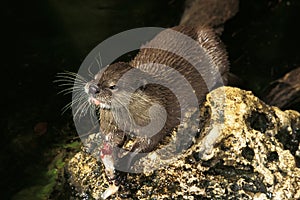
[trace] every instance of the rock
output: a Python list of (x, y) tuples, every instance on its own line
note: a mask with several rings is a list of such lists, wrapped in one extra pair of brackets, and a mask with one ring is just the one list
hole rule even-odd
[(90, 196), (96, 199), (98, 199), (103, 191), (106, 183), (108, 184), (106, 180), (104, 169), (102, 165), (98, 163), (96, 159), (83, 151), (76, 154), (69, 162), (67, 166), (67, 172), (69, 176), (69, 182), (75, 189), (77, 193), (73, 195), (81, 199)]
[[(256, 97), (250, 92), (230, 87), (220, 87), (207, 95), (207, 99), (201, 110), (202, 128), (189, 149), (175, 159), (170, 157), (168, 165), (163, 165), (155, 171), (141, 174), (128, 174), (126, 183), (123, 183), (118, 193), (110, 198), (112, 199), (214, 199), (295, 199), (300, 198), (300, 148), (299, 144), (300, 136), (300, 114), (292, 110), (282, 111), (276, 107), (267, 105)], [(70, 161), (67, 168), (70, 183), (74, 186), (79, 195), (92, 197), (97, 199), (108, 185), (102, 164), (98, 164), (95, 158), (84, 152), (78, 152)], [(145, 159), (151, 160), (154, 156), (150, 154)]]

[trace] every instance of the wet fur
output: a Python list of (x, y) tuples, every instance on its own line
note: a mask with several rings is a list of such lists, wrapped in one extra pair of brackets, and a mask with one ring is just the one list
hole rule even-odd
[[(112, 142), (116, 145), (121, 147), (129, 137), (135, 137), (131, 151), (138, 152), (149, 152), (155, 149), (163, 138), (175, 128), (179, 125), (180, 113), (180, 107), (176, 97), (168, 88), (155, 84), (146, 84), (134, 92), (132, 96), (126, 95), (126, 88), (122, 88), (122, 95), (116, 97), (117, 106), (110, 109), (100, 109), (100, 129), (105, 134), (113, 133)], [(208, 89), (203, 79), (193, 65), (183, 58), (167, 51), (149, 48), (154, 44), (164, 45), (172, 41), (172, 36), (166, 35), (166, 31), (163, 31), (147, 44), (143, 46), (134, 59), (128, 63), (121, 62), (110, 65), (105, 71), (100, 73), (98, 77), (102, 77), (91, 81), (100, 87), (100, 92), (97, 98), (110, 105), (112, 94), (107, 89), (111, 84), (115, 84), (123, 74), (133, 68), (137, 69), (144, 73), (145, 77), (150, 76), (154, 79), (161, 80), (167, 77), (168, 71), (158, 71), (161, 69), (150, 63), (157, 63), (166, 65), (174, 69), (186, 78), (195, 91), (199, 104), (201, 103), (208, 92)], [(199, 61), (204, 57), (208, 59), (210, 64), (213, 69), (221, 74), (224, 84), (227, 82), (227, 74), (229, 69), (226, 52), (222, 44), (211, 29), (200, 27), (188, 27), (178, 26), (171, 29), (187, 35), (197, 41), (204, 51), (204, 55), (195, 55), (192, 49), (188, 49), (187, 55), (195, 62), (201, 64)], [(155, 135), (148, 138), (138, 136), (138, 130), (131, 128), (130, 123), (134, 122), (141, 126), (147, 125), (150, 121), (149, 110), (153, 104), (159, 104), (165, 108), (167, 112), (167, 120), (162, 130)], [(183, 86), (178, 84), (175, 79), (164, 80), (175, 86), (183, 97), (187, 91)], [(216, 87), (220, 84), (211, 73), (209, 67), (202, 76), (211, 76), (211, 82)], [(117, 123), (126, 123), (127, 130), (119, 130)], [(180, 41), (175, 44), (179, 49), (186, 45), (184, 41)], [(129, 106), (122, 105), (123, 98), (129, 99)], [(162, 113), (155, 113), (159, 119)]]

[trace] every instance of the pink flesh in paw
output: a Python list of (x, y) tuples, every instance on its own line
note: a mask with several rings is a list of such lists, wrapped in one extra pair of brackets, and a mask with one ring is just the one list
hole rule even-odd
[[(103, 163), (105, 167), (105, 172), (109, 179), (111, 179), (115, 178), (115, 172), (113, 154), (113, 150), (111, 144), (108, 142), (107, 142), (103, 144), (103, 147), (102, 147), (100, 156)], [(105, 199), (114, 194), (118, 191), (119, 188), (120, 187), (115, 185), (115, 181), (113, 181), (113, 183), (109, 185), (109, 188), (105, 190), (105, 191), (101, 196), (102, 199)]]

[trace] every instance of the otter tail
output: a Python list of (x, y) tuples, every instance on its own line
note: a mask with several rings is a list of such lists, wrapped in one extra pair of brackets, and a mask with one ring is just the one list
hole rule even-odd
[(238, 11), (239, 4), (239, 0), (187, 0), (185, 4), (185, 9), (183, 14), (181, 18), (180, 25), (191, 26), (204, 26), (213, 28), (220, 34), (222, 33), (223, 29), (222, 25), (229, 19), (235, 15)]

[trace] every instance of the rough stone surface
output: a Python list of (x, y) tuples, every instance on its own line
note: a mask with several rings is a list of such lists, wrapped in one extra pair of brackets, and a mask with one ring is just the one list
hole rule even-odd
[[(269, 106), (261, 101), (250, 92), (230, 87), (221, 87), (208, 94), (207, 100), (201, 110), (201, 121), (202, 127), (192, 146), (182, 154), (168, 160), (161, 158), (161, 162), (167, 161), (172, 163), (152, 172), (146, 170), (144, 174), (128, 174), (126, 182), (122, 184), (118, 193), (110, 199), (241, 199), (295, 199), (300, 198), (300, 148), (299, 144), (300, 136), (300, 114), (292, 110), (282, 111), (278, 108)], [(78, 193), (77, 197), (90, 197), (99, 198), (99, 194), (104, 191), (108, 184), (101, 164), (97, 163), (95, 158), (83, 152), (79, 152), (70, 161), (67, 168), (67, 172), (69, 176), (69, 181)], [(151, 154), (145, 159), (155, 164), (160, 159), (157, 154)]]

